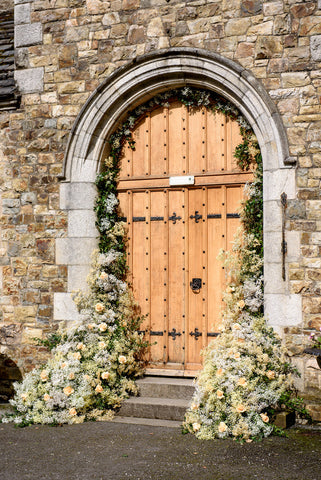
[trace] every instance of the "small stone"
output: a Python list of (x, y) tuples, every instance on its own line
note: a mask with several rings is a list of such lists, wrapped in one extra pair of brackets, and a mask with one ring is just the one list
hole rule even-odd
[(260, 0), (242, 0), (241, 7), (241, 12), (242, 16), (255, 15), (259, 15), (262, 11), (262, 1)]
[(165, 32), (164, 31), (163, 25), (162, 21), (160, 17), (156, 17), (149, 22), (147, 29), (147, 36), (150, 37), (156, 37), (163, 36)]
[(321, 35), (314, 35), (316, 36), (311, 36), (310, 41), (310, 47), (312, 59), (316, 61), (321, 61)]
[(290, 11), (295, 18), (299, 18), (306, 17), (312, 15), (316, 7), (315, 2), (308, 2), (306, 3), (298, 4), (291, 7)]
[(282, 52), (283, 48), (282, 44), (279, 38), (273, 37), (259, 37), (256, 43), (256, 45), (255, 49), (256, 53), (255, 58), (257, 59), (266, 58), (270, 58), (274, 56), (274, 55)]
[(128, 36), (128, 42), (133, 44), (137, 44), (142, 43), (145, 41), (145, 30), (143, 26), (132, 25), (129, 29)]

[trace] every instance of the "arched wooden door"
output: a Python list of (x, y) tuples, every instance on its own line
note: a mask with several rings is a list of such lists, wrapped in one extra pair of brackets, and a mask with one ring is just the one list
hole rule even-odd
[(142, 313), (147, 317), (142, 327), (146, 332), (146, 337), (151, 343), (149, 366), (159, 373), (163, 370), (188, 374), (200, 369), (201, 363), (200, 352), (219, 331), (220, 316), (225, 278), (224, 269), (217, 257), (221, 249), (228, 250), (239, 223), (239, 209), (245, 183), (251, 179), (251, 174), (242, 172), (237, 167), (232, 153), (241, 140), (238, 124), (219, 113), (215, 115), (204, 108), (197, 110), (190, 110), (177, 101), (166, 107), (160, 107), (145, 116), (134, 129), (135, 151), (125, 144), (118, 191), (122, 214), (127, 221), (128, 231), (128, 253), (129, 279)]

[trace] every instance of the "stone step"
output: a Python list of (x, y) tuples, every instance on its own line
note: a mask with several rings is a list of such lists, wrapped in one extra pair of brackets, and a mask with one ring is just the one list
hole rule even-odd
[(146, 418), (137, 417), (123, 417), (116, 415), (112, 421), (116, 423), (121, 423), (138, 425), (163, 427), (172, 428), (180, 428), (182, 424), (182, 422), (180, 421), (166, 420)]
[(137, 384), (139, 388), (139, 395), (142, 397), (169, 398), (172, 399), (182, 399), (189, 400), (192, 398), (195, 388), (193, 383), (193, 379), (183, 378), (159, 377), (147, 376), (143, 378), (138, 380)]
[(183, 421), (186, 410), (189, 404), (189, 400), (181, 399), (146, 397), (132, 397), (126, 400), (125, 400), (118, 414), (123, 417), (129, 417), (144, 418), (168, 420)]

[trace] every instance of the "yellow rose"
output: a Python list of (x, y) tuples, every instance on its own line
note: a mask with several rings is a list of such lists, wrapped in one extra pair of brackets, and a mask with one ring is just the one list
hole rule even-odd
[(239, 359), (240, 358), (240, 354), (241, 353), (237, 352), (235, 353), (234, 354), (234, 359)]
[(69, 411), (69, 415), (74, 416), (78, 415), (77, 414), (77, 412), (75, 408), (71, 408)]
[(218, 429), (220, 433), (224, 433), (227, 429), (227, 425), (223, 422), (220, 422)]
[(98, 384), (95, 389), (96, 393), (100, 393), (103, 392), (103, 388), (101, 384)]
[(119, 363), (121, 364), (125, 364), (127, 360), (125, 356), (124, 355), (120, 355), (118, 358)]
[(87, 327), (90, 331), (91, 330), (94, 328), (94, 324), (88, 324)]
[(80, 352), (75, 352), (74, 354), (73, 352), (73, 356), (76, 360), (80, 360), (81, 359), (81, 355)]
[(216, 373), (216, 375), (220, 377), (221, 376), (223, 375), (223, 369), (221, 368), (219, 368)]
[(102, 280), (106, 280), (104, 279), (108, 278), (108, 274), (105, 272), (101, 272), (100, 276), (98, 277)]
[(191, 405), (190, 409), (191, 407), (191, 411), (192, 409), (194, 411), (198, 409), (199, 406), (197, 406), (199, 405), (193, 402)]
[(44, 381), (48, 380), (48, 372), (45, 370), (43, 370), (40, 375), (41, 380)]
[(236, 411), (240, 413), (242, 413), (246, 411), (246, 407), (242, 404), (240, 404), (236, 407)]
[(49, 394), (45, 393), (47, 394), (44, 394), (43, 398), (46, 402), (50, 400), (50, 398), (51, 398)]
[(266, 376), (270, 379), (274, 379), (275, 377), (275, 372), (270, 370), (269, 370), (266, 375), (268, 375)]
[(62, 370), (63, 369), (66, 368), (67, 365), (64, 361), (61, 365)]
[(79, 350), (83, 350), (85, 347), (85, 345), (81, 342), (79, 343), (78, 344), (76, 348)]
[(104, 322), (103, 322), (99, 324), (98, 327), (101, 332), (102, 332), (106, 331), (108, 327), (106, 323)]
[(108, 372), (102, 372), (101, 377), (102, 379), (106, 380), (110, 377), (110, 373)]
[(69, 377), (67, 377), (71, 380), (75, 379), (75, 375), (74, 372), (70, 372)]
[(95, 306), (95, 310), (97, 313), (101, 313), (103, 312), (105, 308), (103, 304), (101, 303), (97, 303)]
[(263, 414), (261, 413), (260, 415), (263, 421), (263, 422), (267, 423), (269, 422), (269, 418), (264, 412)]
[(104, 349), (106, 346), (105, 342), (102, 341), (98, 343), (99, 350), (100, 349)]
[(238, 385), (243, 386), (241, 387), (245, 387), (247, 384), (247, 382), (245, 378), (243, 377), (241, 377), (238, 381)]
[(200, 431), (201, 426), (200, 423), (193, 423), (192, 426), (194, 431), (197, 432), (199, 429)]
[(224, 394), (224, 392), (220, 390), (217, 390), (216, 394), (219, 399), (223, 398)]
[(65, 394), (65, 395), (69, 396), (70, 395), (74, 392), (74, 389), (70, 386), (68, 386), (64, 388), (63, 391)]

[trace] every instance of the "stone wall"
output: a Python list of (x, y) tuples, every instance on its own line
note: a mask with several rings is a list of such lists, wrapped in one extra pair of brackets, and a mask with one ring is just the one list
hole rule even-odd
[[(20, 110), (0, 113), (1, 224), (2, 316), (0, 326), (13, 329), (10, 340), (4, 336), (0, 339), (0, 353), (8, 353), (26, 369), (43, 360), (46, 352), (34, 344), (34, 338), (53, 328), (59, 318), (53, 319), (53, 296), (67, 291), (67, 266), (56, 262), (56, 241), (67, 234), (67, 213), (60, 209), (59, 182), (69, 134), (82, 107), (93, 92), (113, 71), (139, 56), (170, 47), (190, 47), (214, 52), (239, 64), (251, 72), (266, 90), (277, 107), (286, 129), (290, 155), (296, 163), (296, 197), (289, 200), (286, 212), (286, 238), (288, 245), (286, 291), (300, 298), (290, 309), (289, 316), (298, 320), (282, 327), (286, 343), (303, 373), (300, 388), (316, 392), (321, 380), (318, 370), (309, 369), (300, 354), (311, 330), (321, 327), (321, 207), (320, 190), (321, 168), (321, 77), (321, 1), (273, 0), (199, 0), (184, 2), (177, 0), (15, 0), (16, 81), (22, 94)], [(280, 284), (280, 263), (270, 275), (274, 282), (271, 288), (276, 295)]]

